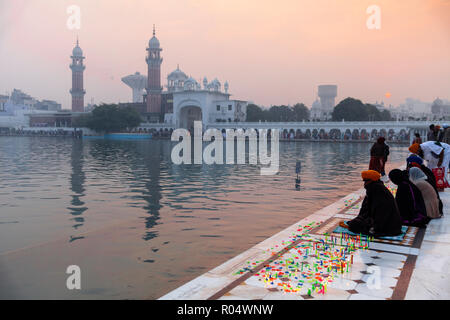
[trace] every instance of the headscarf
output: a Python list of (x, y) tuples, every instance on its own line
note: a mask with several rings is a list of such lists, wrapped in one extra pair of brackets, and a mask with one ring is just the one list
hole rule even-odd
[(404, 181), (408, 181), (409, 180), (408, 177), (404, 171), (397, 169), (393, 169), (395, 170), (390, 171), (389, 176), (390, 180), (395, 184), (398, 185)]
[(363, 180), (366, 180), (377, 181), (381, 178), (381, 174), (378, 172), (374, 170), (369, 170), (365, 171), (362, 171), (361, 174)]
[(413, 167), (409, 169), (409, 179), (414, 183), (422, 180), (426, 180), (427, 178), (427, 177), (424, 172), (420, 169), (416, 167)]
[(385, 142), (385, 138), (384, 137), (380, 137), (377, 139), (377, 143), (382, 144)]
[(409, 151), (412, 153), (417, 154), (419, 150), (420, 146), (420, 144), (416, 143), (413, 144), (409, 147)]
[(416, 155), (412, 155), (410, 156), (406, 159), (407, 163), (416, 163), (420, 165), (424, 164), (423, 163), (423, 159), (420, 157)]

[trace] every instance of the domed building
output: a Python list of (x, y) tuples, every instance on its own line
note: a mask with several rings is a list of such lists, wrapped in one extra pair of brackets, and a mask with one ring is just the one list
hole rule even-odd
[(168, 75), (167, 80), (167, 88), (169, 92), (179, 91), (184, 89), (184, 83), (188, 78), (186, 74), (182, 71), (179, 69), (179, 65), (178, 65), (176, 70), (173, 71)]
[(226, 92), (223, 92), (221, 82), (216, 78), (209, 83), (206, 77), (203, 78), (203, 87), (194, 77), (188, 76), (182, 71), (178, 64), (176, 69), (168, 74), (167, 81), (166, 90), (163, 90), (161, 83), (161, 67), (163, 59), (161, 56), (162, 49), (159, 41), (156, 36), (155, 28), (153, 28), (153, 35), (148, 44), (146, 61), (148, 66), (147, 84), (145, 90), (143, 103), (133, 103), (121, 104), (125, 107), (132, 107), (139, 111), (146, 122), (155, 123), (159, 123), (163, 122), (175, 128), (185, 128), (190, 129), (193, 125), (193, 121), (202, 121), (204, 125), (216, 122), (237, 122), (246, 120), (246, 112), (247, 102), (242, 100), (230, 100), (229, 83), (225, 82), (224, 88)]

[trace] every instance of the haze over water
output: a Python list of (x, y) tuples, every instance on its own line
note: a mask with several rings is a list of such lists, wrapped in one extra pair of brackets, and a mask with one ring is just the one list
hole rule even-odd
[[(121, 299), (134, 298), (157, 298), (229, 259), (332, 202), (362, 187), (360, 171), (368, 168), (370, 143), (328, 143), (290, 142), (280, 143), (280, 172), (274, 176), (261, 176), (259, 166), (247, 165), (173, 165), (170, 156), (173, 143), (169, 141), (137, 141), (77, 140), (58, 138), (0, 137), (0, 298), (7, 298)], [(69, 291), (66, 287), (66, 267), (72, 264), (79, 265), (82, 273), (82, 290)], [(406, 147), (392, 146), (388, 169), (403, 163), (408, 152)], [(295, 190), (295, 162), (302, 160), (301, 189)]]

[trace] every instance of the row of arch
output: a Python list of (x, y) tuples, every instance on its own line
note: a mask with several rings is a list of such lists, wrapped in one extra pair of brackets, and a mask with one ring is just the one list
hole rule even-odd
[[(402, 129), (398, 132), (392, 129), (383, 129), (379, 130), (375, 129), (369, 131), (365, 129), (360, 130), (356, 129), (347, 129), (343, 131), (339, 129), (332, 129), (328, 132), (323, 129), (307, 129), (303, 131), (300, 129), (282, 129), (279, 131), (280, 139), (287, 140), (353, 140), (368, 141), (377, 139), (379, 137), (383, 137), (388, 141), (409, 141), (411, 137), (410, 132), (404, 129)], [(157, 136), (170, 136), (173, 130), (174, 129), (157, 129), (137, 128), (131, 131), (133, 132), (144, 133), (152, 133)], [(272, 134), (271, 129), (268, 129), (268, 136)], [(227, 129), (222, 129), (221, 132), (225, 134)], [(258, 134), (261, 129), (255, 129)]]
[(364, 129), (360, 130), (356, 129), (346, 129), (345, 131), (338, 129), (332, 129), (328, 132), (323, 129), (312, 129), (314, 130), (306, 129), (304, 132), (300, 129), (283, 129), (280, 133), (280, 138), (289, 140), (290, 139), (312, 139), (319, 140), (323, 139), (340, 140), (373, 140), (379, 137), (383, 137), (389, 141), (409, 141), (411, 133), (404, 129), (402, 129), (398, 132), (392, 129), (383, 129), (379, 130), (375, 129), (369, 130)]

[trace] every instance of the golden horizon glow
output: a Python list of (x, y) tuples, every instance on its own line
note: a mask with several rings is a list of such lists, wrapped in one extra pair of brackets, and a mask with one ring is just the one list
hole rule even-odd
[[(223, 83), (227, 80), (234, 98), (250, 100), (263, 105), (304, 103), (310, 107), (320, 84), (338, 84), (338, 101), (350, 96), (370, 103), (387, 99), (386, 93), (390, 92), (389, 103), (398, 104), (410, 97), (429, 102), (437, 97), (450, 98), (450, 0), (379, 0), (375, 1), (357, 0), (283, 0), (274, 5), (273, 1), (236, 0), (220, 1), (202, 0), (180, 1), (175, 0), (157, 1), (129, 0), (125, 1), (87, 0), (72, 1), (0, 0), (0, 94), (17, 87), (39, 99), (55, 99), (68, 109), (70, 105), (70, 54), (78, 34), (86, 59), (85, 84), (87, 104), (94, 97), (95, 103), (129, 101), (131, 96), (130, 89), (120, 82), (120, 78), (138, 71), (146, 75), (145, 49), (152, 34), (153, 23), (163, 51), (162, 80), (179, 65), (183, 71), (197, 79), (217, 77)], [(381, 7), (381, 30), (368, 30), (366, 8), (373, 3)], [(69, 30), (66, 26), (68, 5), (77, 4), (81, 9), (81, 30)]]

